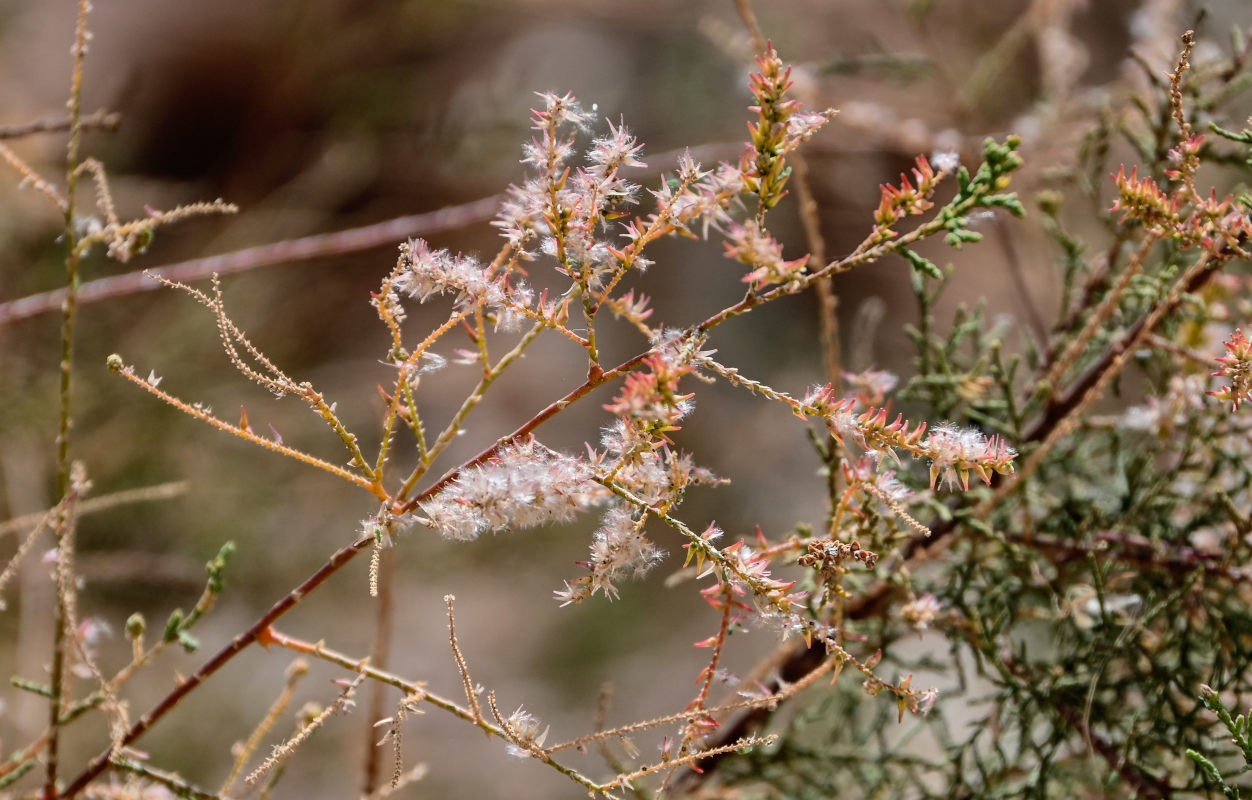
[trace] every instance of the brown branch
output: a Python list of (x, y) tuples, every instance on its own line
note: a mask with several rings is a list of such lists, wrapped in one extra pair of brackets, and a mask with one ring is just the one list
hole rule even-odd
[[(23, 124), (0, 126), (0, 140), (21, 138), (39, 133), (66, 131), (72, 127), (72, 120), (68, 116), (56, 118), (46, 118)], [(79, 119), (79, 127), (83, 129), (99, 129), (114, 131), (120, 126), (122, 115), (116, 112), (112, 112), (101, 109)]]
[[(369, 658), (370, 663), (383, 670), (388, 668), (394, 613), (394, 594), (395, 548), (385, 547), (380, 550), (376, 546), (375, 552), (379, 554), (379, 572), (374, 576), (378, 592), (374, 642)], [(364, 767), (363, 794), (368, 795), (377, 790), (380, 765), (380, 749), (374, 745), (374, 722), (383, 716), (385, 690), (382, 685), (375, 684), (371, 686), (369, 713), (366, 723), (366, 759)]]
[[(77, 292), (78, 304), (83, 305), (161, 288), (161, 284), (144, 273), (149, 272), (175, 282), (188, 283), (207, 279), (214, 274), (229, 275), (294, 262), (347, 254), (391, 245), (408, 238), (457, 229), (490, 218), (504, 197), (499, 194), (425, 213), (399, 217), (360, 227), (277, 242), (206, 257), (84, 282)], [(66, 289), (58, 289), (0, 303), (0, 326), (59, 310), (67, 295)], [(714, 143), (690, 149), (692, 157), (719, 158), (733, 155), (731, 145)], [(653, 159), (654, 163), (670, 164), (678, 159), (678, 153), (662, 153)]]
[[(298, 603), (306, 595), (315, 589), (374, 541), (373, 536), (363, 536), (353, 543), (342, 548), (334, 554), (312, 575), (272, 606), (270, 610), (243, 632), (239, 634), (194, 673), (181, 682), (155, 706), (136, 721), (122, 738), (121, 746), (129, 745), (141, 736), (185, 697), (248, 646), (259, 639), (268, 628)], [(111, 746), (95, 757), (81, 773), (57, 797), (66, 798), (75, 796), (110, 764)]]
[[(215, 256), (200, 258), (146, 270), (140, 270), (85, 282), (78, 290), (78, 304), (89, 304), (114, 298), (162, 288), (162, 283), (144, 273), (149, 272), (171, 281), (186, 283), (207, 279), (215, 274), (223, 275), (250, 271), (292, 262), (339, 255), (390, 245), (409, 237), (458, 228), (491, 217), (503, 195), (494, 195), (468, 203), (421, 214), (404, 216), (365, 226), (262, 245)], [(59, 310), (67, 295), (66, 289), (62, 288), (0, 304), (0, 326), (24, 319)]]
[[(357, 555), (371, 546), (375, 540), (372, 535), (365, 535), (333, 554), (317, 571), (276, 603), (259, 619), (220, 650), (204, 665), (183, 681), (154, 707), (135, 722), (122, 738), (121, 746), (127, 746), (141, 736), (191, 692), (248, 646), (262, 638), (270, 626)], [(407, 507), (416, 507), (417, 503), (432, 496), (458, 476), (462, 471), (485, 461), (501, 446), (528, 434), (557, 413), (601, 385), (633, 369), (648, 355), (648, 350), (612, 369), (588, 380), (538, 413), (515, 431), (481, 453), (450, 472), (411, 501)], [(110, 763), (110, 748), (93, 759), (83, 771), (58, 797), (69, 798), (84, 790)]]

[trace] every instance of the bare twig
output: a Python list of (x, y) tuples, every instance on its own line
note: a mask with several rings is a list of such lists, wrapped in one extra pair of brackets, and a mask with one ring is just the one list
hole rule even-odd
[[(77, 507), (79, 517), (118, 506), (144, 502), (153, 502), (173, 498), (185, 494), (189, 485), (186, 481), (174, 481), (130, 490), (124, 490), (80, 501)], [(0, 536), (18, 532), (38, 523), (55, 509), (45, 512), (39, 512), (15, 517), (0, 524)]]
[(465, 691), (467, 702), (472, 713), (476, 719), (482, 719), (482, 713), (477, 697), (478, 693), (474, 686), (468, 670), (467, 664), (461, 651), (456, 637), (454, 613), (454, 595), (446, 595), (444, 599), (447, 606), (448, 614), (449, 639), (451, 647)]
[(217, 794), (224, 796), (229, 796), (248, 761), (256, 751), (264, 738), (278, 721), (291, 702), (298, 683), (309, 671), (309, 664), (304, 658), (297, 658), (288, 667), (284, 689), (237, 753), (230, 773)]
[[(57, 132), (69, 130), (73, 123), (72, 117), (45, 118), (22, 124), (0, 126), (0, 140), (21, 138), (38, 133)], [(120, 113), (100, 109), (88, 115), (82, 116), (77, 123), (82, 130), (92, 129), (115, 130), (120, 126), (122, 118)]]
[(352, 708), (355, 691), (368, 675), (362, 671), (346, 686), (334, 703), (327, 707), (310, 722), (302, 727), (296, 735), (276, 748), (266, 760), (244, 779), (246, 783), (253, 784), (280, 763), (294, 753), (296, 749), (314, 733), (335, 713), (345, 713)]
[[(146, 270), (171, 281), (189, 283), (209, 279), (213, 274), (228, 275), (299, 261), (333, 256), (391, 245), (407, 237), (454, 229), (489, 218), (502, 198), (498, 194), (479, 200), (422, 214), (404, 216), (365, 226), (252, 247), (220, 255), (195, 259)], [(162, 288), (161, 283), (145, 274), (144, 269), (85, 282), (79, 289), (79, 303), (88, 304)], [(0, 304), (0, 326), (58, 310), (66, 297), (66, 289), (59, 289)]]
[[(391, 246), (404, 239), (457, 229), (491, 218), (504, 196), (497, 194), (466, 203), (419, 214), (403, 216), (364, 226), (256, 246), (214, 256), (205, 257), (83, 282), (78, 290), (78, 303), (84, 305), (161, 288), (161, 284), (145, 273), (150, 272), (176, 282), (191, 283), (209, 279), (213, 274), (230, 275), (290, 263), (334, 256)], [(0, 326), (59, 310), (66, 299), (66, 289), (58, 289), (0, 303)], [(734, 155), (735, 145), (709, 144), (690, 150), (692, 157), (716, 158)], [(663, 153), (651, 160), (659, 165), (677, 161), (678, 153)]]
[[(83, 66), (87, 49), (89, 0), (79, 0), (77, 7), (69, 101), (69, 139), (66, 151), (67, 186), (64, 205), (60, 206), (65, 215), (65, 234), (69, 245), (66, 252), (66, 286), (62, 312), (57, 453), (58, 497), (68, 499), (74, 490), (71, 472), (72, 385), (79, 260), (74, 219), (74, 205), (79, 163)], [(73, 614), (72, 606), (76, 590), (72, 573), (73, 529), (76, 523), (71, 502), (58, 519), (55, 528), (57, 544), (57, 597), (51, 660), (51, 696), (49, 700), (49, 717), (50, 737), (47, 749), (44, 791), (45, 800), (54, 800), (58, 790), (59, 739), (63, 699), (66, 643)], [(112, 755), (121, 744), (116, 735), (107, 754)]]

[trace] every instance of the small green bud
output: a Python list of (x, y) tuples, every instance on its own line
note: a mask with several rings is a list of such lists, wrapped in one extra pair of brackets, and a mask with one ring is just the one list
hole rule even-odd
[(125, 624), (127, 635), (132, 639), (139, 639), (143, 634), (146, 627), (146, 622), (144, 616), (140, 613), (136, 612), (128, 617)]
[(911, 250), (905, 249), (899, 252), (909, 263), (912, 268), (918, 273), (936, 279), (943, 279), (943, 273), (933, 262)]
[(206, 563), (206, 571), (209, 578), (208, 587), (210, 592), (214, 594), (221, 593), (223, 586), (222, 577), (226, 564), (234, 552), (236, 547), (233, 541), (227, 541), (212, 560)]
[(153, 241), (155, 237), (155, 233), (152, 227), (147, 227), (138, 232), (130, 248), (131, 255), (136, 255), (141, 254), (146, 251)]
[(179, 635), (179, 631), (184, 619), (184, 612), (180, 609), (175, 609), (171, 614), (166, 624), (163, 638), (165, 642), (170, 642), (175, 640)]
[(199, 641), (186, 631), (179, 631), (177, 635), (177, 640), (186, 652), (191, 653), (196, 651), (200, 645)]
[(1063, 201), (1063, 197), (1061, 193), (1054, 190), (1045, 190), (1037, 193), (1034, 199), (1041, 212), (1050, 217), (1055, 217), (1060, 211)]
[(109, 355), (106, 360), (106, 364), (109, 370), (113, 372), (120, 372), (124, 367), (124, 363), (122, 357), (118, 354), (114, 353)]

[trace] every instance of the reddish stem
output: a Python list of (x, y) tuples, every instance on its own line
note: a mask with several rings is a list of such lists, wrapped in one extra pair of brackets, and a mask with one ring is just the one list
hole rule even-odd
[[(269, 611), (217, 653), (204, 665), (180, 684), (128, 730), (122, 741), (123, 746), (130, 744), (142, 735), (192, 691), (263, 634), (274, 623), (331, 576), (374, 542), (373, 536), (363, 536), (335, 553), (312, 575), (272, 606)], [(395, 513), (403, 513), (412, 509), (421, 501), (432, 496), (453, 480), (464, 470), (484, 462), (502, 446), (530, 433), (545, 421), (599, 386), (633, 369), (649, 355), (650, 351), (640, 354), (595, 378), (587, 381), (541, 411), (511, 434), (501, 439), (471, 460), (454, 469)], [(67, 798), (79, 793), (108, 766), (112, 747), (95, 756), (84, 770), (58, 797)]]
[[(271, 625), (297, 604), (303, 597), (321, 584), (359, 553), (374, 543), (373, 536), (363, 536), (351, 544), (340, 549), (312, 575), (272, 606), (270, 610), (245, 631), (239, 634), (192, 675), (182, 681), (160, 702), (136, 721), (123, 737), (122, 746), (129, 745), (143, 734), (157, 721), (178, 704), (182, 698), (196, 688), (257, 638)], [(66, 798), (75, 796), (108, 766), (113, 748), (109, 747), (92, 760), (84, 770), (58, 797)]]

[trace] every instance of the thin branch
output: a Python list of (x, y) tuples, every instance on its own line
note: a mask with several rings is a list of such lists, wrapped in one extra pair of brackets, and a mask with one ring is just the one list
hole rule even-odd
[[(206, 280), (214, 274), (229, 275), (297, 262), (337, 256), (392, 245), (405, 239), (461, 228), (490, 218), (504, 198), (501, 193), (466, 203), (419, 214), (403, 216), (364, 226), (266, 244), (221, 254), (84, 282), (78, 289), (78, 304), (85, 305), (162, 288), (159, 283), (144, 272), (150, 272), (173, 281), (188, 283)], [(0, 327), (25, 319), (59, 311), (66, 298), (66, 290), (62, 288), (0, 303)], [(693, 157), (715, 158), (733, 155), (738, 146), (716, 143), (690, 149)], [(677, 161), (678, 153), (664, 153), (651, 160), (656, 164)], [(0, 144), (0, 156), (5, 151)]]
[[(57, 452), (58, 498), (66, 499), (78, 492), (71, 474), (71, 431), (73, 418), (72, 385), (80, 253), (78, 248), (75, 220), (75, 195), (80, 157), (81, 113), (83, 70), (88, 41), (87, 19), (90, 8), (90, 0), (78, 0), (72, 56), (71, 84), (69, 96), (69, 137), (66, 149), (66, 166), (67, 186), (63, 210), (67, 247), (65, 261), (65, 297), (61, 306), (62, 311)], [(56, 569), (57, 585), (51, 665), (51, 694), (48, 711), (50, 734), (46, 757), (43, 793), (45, 800), (55, 800), (58, 790), (60, 722), (64, 704), (64, 677), (67, 639), (71, 634), (66, 628), (71, 624), (76, 587), (72, 572), (73, 533), (76, 522), (71, 500), (58, 519), (55, 528), (57, 547)], [(119, 746), (119, 737), (115, 735), (106, 756), (111, 756)]]
[[(47, 198), (62, 212), (66, 212), (69, 206), (68, 202), (55, 187), (40, 175), (13, 151), (5, 145), (0, 144), (0, 157), (22, 176), (22, 185), (29, 185)], [(60, 309), (61, 305), (68, 296), (68, 291), (63, 288), (56, 291), (60, 299), (56, 305), (45, 309), (40, 313), (49, 313)]]
[[(502, 195), (494, 195), (470, 203), (447, 207), (431, 212), (400, 217), (366, 226), (261, 245), (220, 255), (195, 259), (146, 270), (140, 270), (85, 282), (78, 290), (80, 304), (89, 304), (161, 288), (161, 284), (144, 273), (149, 272), (172, 281), (187, 283), (206, 280), (214, 274), (225, 275), (250, 271), (299, 261), (336, 256), (390, 245), (409, 237), (456, 229), (489, 218), (502, 199)], [(66, 289), (58, 289), (0, 304), (0, 326), (58, 310), (66, 297)]]
[[(271, 630), (266, 633), (266, 641), (299, 652), (317, 657), (402, 690), (408, 695), (420, 695), (423, 702), (441, 709), (477, 726), (489, 734), (509, 742), (513, 741), (504, 730), (488, 721), (480, 715), (477, 719), (471, 711), (448, 699), (427, 691), (422, 683), (410, 681), (388, 672), (368, 666), (365, 662), (327, 648), (322, 642), (310, 643)], [(545, 763), (565, 776), (591, 790), (599, 791), (599, 785), (576, 770), (561, 764), (549, 758)]]
[(193, 800), (222, 800), (222, 795), (213, 793), (199, 788), (191, 784), (175, 773), (158, 769), (130, 759), (120, 757), (113, 760), (113, 765), (119, 769), (139, 775), (151, 781), (165, 786), (174, 796), (186, 798)]
[(740, 752), (751, 747), (772, 745), (780, 738), (777, 734), (771, 734), (763, 738), (747, 737), (728, 744), (693, 752), (680, 757), (659, 762), (626, 775), (619, 776), (614, 780), (598, 788), (603, 791), (621, 786), (630, 786), (634, 780), (661, 771), (684, 765), (691, 765), (703, 760), (721, 757), (736, 752)]
[[(137, 720), (126, 733), (122, 741), (123, 746), (133, 743), (179, 703), (188, 694), (209, 678), (249, 645), (256, 641), (271, 625), (298, 604), (302, 598), (319, 586), (374, 541), (373, 536), (364, 536), (335, 553), (312, 575), (283, 597), (249, 628), (239, 634), (194, 673), (183, 680), (155, 706)], [(109, 765), (110, 747), (94, 758), (87, 766), (57, 797), (70, 798), (80, 792)]]
[(246, 741), (239, 749), (230, 773), (219, 791), (221, 796), (229, 796), (248, 761), (256, 751), (265, 737), (278, 721), (293, 699), (298, 682), (309, 672), (309, 664), (304, 658), (297, 658), (288, 667), (284, 689)]
[(249, 441), (260, 446), (318, 468), (351, 482), (385, 499), (385, 495), (380, 487), (366, 478), (349, 470), (275, 441), (253, 433), (250, 429), (223, 421), (202, 408), (190, 405), (158, 388), (155, 384), (138, 377), (132, 367), (123, 366), (120, 356), (110, 356), (110, 367), (123, 377), (177, 409), (218, 429)]
[(455, 630), (454, 607), (454, 596), (449, 594), (444, 597), (448, 612), (449, 639), (451, 647), (465, 691), (469, 707), (476, 720), (482, 720), (482, 713), (477, 697), (477, 692), (470, 677), (467, 664), (460, 649)]
[[(77, 512), (80, 517), (93, 513), (115, 507), (134, 503), (151, 502), (174, 498), (185, 494), (189, 486), (188, 481), (174, 481), (121, 491), (80, 501), (77, 507)], [(0, 536), (15, 533), (39, 523), (49, 514), (56, 512), (56, 507), (46, 512), (37, 512), (15, 517), (0, 524)]]
[[(0, 126), (0, 140), (22, 138), (33, 134), (65, 131), (71, 128), (73, 121), (69, 116), (54, 118), (45, 118), (22, 124)], [(119, 113), (101, 109), (79, 118), (78, 125), (82, 130), (95, 129), (115, 131), (120, 125), (123, 116)]]
[(244, 779), (246, 783), (253, 784), (291, 755), (335, 713), (345, 713), (354, 706), (353, 696), (356, 690), (367, 677), (366, 672), (360, 672), (344, 689), (336, 701), (326, 708), (311, 721), (302, 727), (296, 735), (276, 748), (266, 760)]

